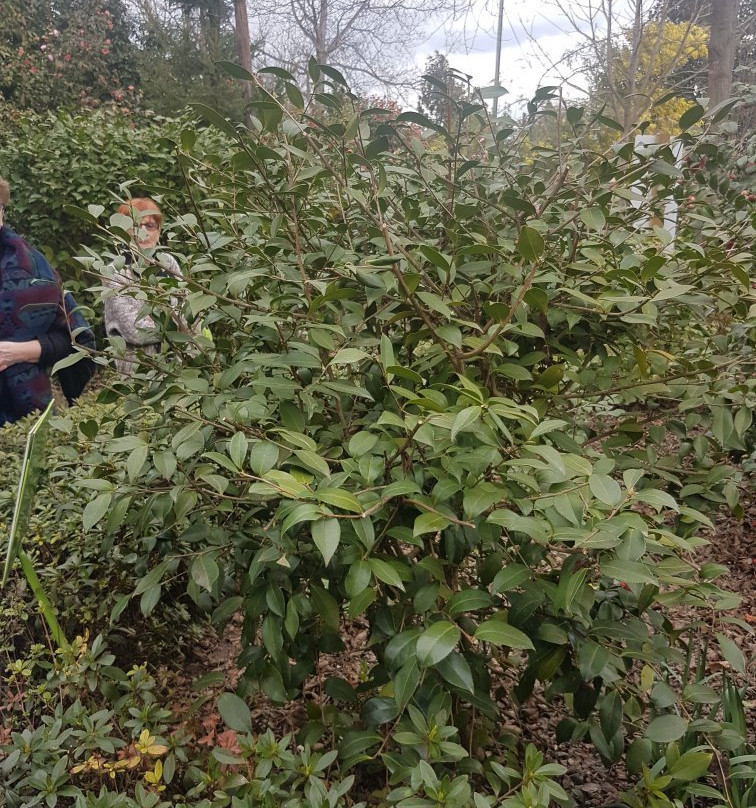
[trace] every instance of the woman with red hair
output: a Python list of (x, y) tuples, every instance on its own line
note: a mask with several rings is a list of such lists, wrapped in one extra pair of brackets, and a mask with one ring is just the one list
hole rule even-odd
[[(180, 279), (182, 275), (176, 259), (170, 254), (157, 251), (162, 225), (162, 213), (156, 202), (149, 197), (131, 199), (119, 206), (118, 213), (128, 217), (134, 222), (129, 231), (132, 237), (132, 249), (126, 257), (126, 263), (109, 278), (104, 283), (116, 292), (106, 297), (104, 304), (104, 321), (106, 333), (109, 337), (121, 337), (126, 344), (124, 353), (115, 360), (116, 368), (124, 375), (130, 374), (134, 368), (138, 351), (152, 356), (160, 351), (161, 337), (153, 317), (143, 312), (146, 300), (136, 296), (144, 269), (150, 266), (156, 267), (159, 274)], [(171, 298), (174, 320), (181, 330), (187, 330), (180, 312), (180, 302), (175, 298)]]

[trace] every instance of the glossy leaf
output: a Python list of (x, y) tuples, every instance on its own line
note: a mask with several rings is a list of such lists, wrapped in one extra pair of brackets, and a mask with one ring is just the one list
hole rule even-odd
[(331, 518), (327, 518), (312, 522), (311, 530), (314, 543), (323, 557), (324, 562), (327, 566), (338, 548), (341, 534), (341, 530), (339, 520)]
[(246, 703), (240, 697), (233, 693), (227, 692), (219, 696), (217, 704), (220, 715), (226, 725), (231, 729), (241, 732), (252, 732), (251, 712)]
[(499, 646), (503, 646), (515, 649), (527, 649), (534, 650), (533, 644), (529, 637), (521, 631), (500, 620), (489, 620), (480, 624), (474, 635), (477, 640)]
[(656, 717), (650, 723), (646, 729), (645, 733), (645, 737), (652, 741), (662, 743), (666, 743), (677, 740), (683, 736), (687, 729), (689, 721), (677, 715), (669, 714)]
[(439, 621), (432, 624), (417, 640), (416, 653), (418, 664), (422, 667), (435, 665), (454, 650), (461, 636), (461, 632), (457, 626), (447, 621)]
[(543, 238), (539, 232), (530, 226), (523, 226), (520, 231), (517, 242), (517, 249), (520, 255), (527, 261), (536, 261), (544, 253), (545, 245)]

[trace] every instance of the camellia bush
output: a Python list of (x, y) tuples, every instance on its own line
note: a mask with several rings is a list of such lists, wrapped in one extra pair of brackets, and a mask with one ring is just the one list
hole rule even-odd
[[(380, 109), (351, 113), (354, 100), (336, 70), (311, 64), (318, 91), (308, 102), (286, 72), (272, 68), (277, 88), (236, 70), (256, 87), (250, 130), (236, 128), (207, 107), (197, 110), (235, 146), (194, 155), (192, 130), (175, 141), (175, 158), (187, 176), (186, 212), (175, 225), (191, 248), (180, 257), (187, 278), (180, 282), (144, 268), (141, 293), (163, 326), (166, 348), (102, 395), (121, 399), (123, 415), (99, 438), (93, 425), (83, 529), (141, 541), (138, 584), (115, 606), (113, 618), (133, 600), (148, 615), (182, 576), (189, 596), (220, 625), (237, 613), (243, 615), (240, 688), (220, 697), (220, 714), (242, 740), (237, 751), (215, 750), (223, 768), (206, 797), (216, 805), (286, 805), (258, 781), (288, 754), (269, 738), (255, 739), (247, 701), (256, 692), (279, 704), (300, 698), (323, 653), (339, 653), (352, 621), (368, 626), (360, 672), (324, 680), (298, 738), (313, 785), (298, 805), (341, 805), (369, 797), (380, 804), (525, 808), (570, 803), (557, 778), (565, 770), (501, 734), (501, 715), (540, 693), (560, 716), (559, 742), (589, 741), (607, 764), (623, 760), (635, 785), (625, 796), (626, 805), (746, 805), (748, 755), (738, 715), (744, 653), (728, 634), (738, 600), (719, 585), (727, 569), (693, 559), (713, 510), (725, 506), (740, 514), (741, 460), (751, 450), (754, 395), (751, 267), (754, 206), (725, 179), (717, 125), (730, 108), (687, 111), (678, 137), (689, 160), (680, 164), (667, 144), (640, 154), (625, 140), (602, 153), (591, 149), (595, 128), (617, 124), (570, 106), (552, 147), (530, 145), (529, 130), (492, 124), (482, 103), (458, 103), (455, 133), (411, 112), (386, 122)], [(177, 332), (170, 316), (171, 300), (183, 294), (185, 315), (203, 329), (194, 336)], [(675, 237), (665, 225), (662, 209), (670, 196), (683, 202)], [(554, 95), (542, 89), (528, 108), (532, 125)], [(88, 270), (109, 273), (113, 255), (84, 258)], [(720, 654), (733, 680), (707, 669), (707, 654)], [(113, 219), (112, 238), (124, 239), (123, 221)], [(94, 226), (101, 210), (79, 211)], [(316, 781), (328, 769), (334, 790)], [(254, 764), (256, 780), (238, 775)], [(328, 753), (308, 759), (312, 744)]]

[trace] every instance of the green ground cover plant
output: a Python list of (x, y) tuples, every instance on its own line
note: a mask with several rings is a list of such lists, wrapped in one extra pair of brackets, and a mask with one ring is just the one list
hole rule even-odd
[[(238, 741), (236, 749), (217, 748), (200, 764), (180, 761), (170, 778), (152, 768), (152, 781), (128, 791), (128, 800), (196, 799), (213, 806), (378, 804), (415, 808), (540, 808), (571, 803), (558, 781), (563, 768), (499, 736), (499, 712), (542, 693), (563, 716), (556, 733), (560, 742), (590, 741), (607, 765), (623, 761), (635, 784), (623, 798), (627, 806), (746, 805), (752, 768), (737, 708), (747, 661), (727, 627), (750, 628), (731, 613), (738, 599), (726, 590), (722, 565), (695, 563), (700, 530), (721, 506), (741, 514), (742, 461), (752, 450), (754, 300), (751, 289), (753, 206), (726, 176), (732, 155), (717, 127), (731, 106), (685, 113), (679, 137), (690, 160), (679, 165), (669, 145), (639, 155), (627, 141), (597, 152), (592, 130), (616, 123), (569, 106), (551, 147), (530, 144), (528, 127), (495, 128), (481, 103), (459, 102), (454, 133), (416, 113), (360, 110), (337, 71), (311, 64), (318, 91), (309, 102), (285, 71), (271, 69), (264, 80), (232, 70), (256, 86), (250, 130), (235, 127), (207, 106), (196, 109), (228, 142), (197, 154), (191, 127), (175, 139), (174, 156), (186, 179), (186, 213), (178, 220), (186, 279), (180, 282), (145, 269), (140, 282), (170, 348), (101, 394), (119, 408), (78, 426), (88, 440), (86, 474), (75, 480), (84, 536), (127, 549), (133, 585), (112, 602), (112, 622), (136, 606), (146, 616), (171, 601), (178, 585), (217, 626), (242, 614), (241, 684), (218, 700), (219, 713)], [(322, 654), (342, 650), (345, 628), (356, 619), (370, 626), (359, 676), (327, 678), (295, 742), (254, 734), (247, 701), (261, 693), (274, 704), (299, 699)], [(67, 752), (57, 754), (58, 774), (82, 789), (77, 804), (109, 804)], [(116, 242), (125, 238), (124, 223), (91, 206), (77, 215)], [(169, 312), (174, 296), (184, 294), (186, 315), (208, 329), (195, 338), (175, 331)], [(684, 203), (676, 237), (664, 225), (662, 207), (670, 195)], [(110, 272), (116, 251), (82, 258), (88, 272)], [(546, 88), (529, 105), (530, 124), (558, 100)], [(721, 655), (732, 678), (708, 672), (707, 651)], [(44, 793), (28, 779), (22, 801)]]
[[(97, 405), (90, 394), (87, 400), (52, 417), (49, 436), (43, 455), (38, 487), (29, 515), (29, 525), (23, 544), (58, 614), (63, 635), (70, 638), (88, 632), (93, 636), (103, 632), (115, 651), (142, 642), (135, 636), (138, 621), (134, 620), (133, 610), (125, 614), (118, 626), (109, 617), (120, 597), (132, 588), (139, 575), (139, 542), (130, 543), (122, 537), (117, 546), (98, 534), (82, 530), (82, 513), (87, 502), (81, 498), (78, 482), (90, 463), (96, 463), (101, 457), (93, 448), (91, 439), (96, 429), (104, 442), (121, 416), (112, 405)], [(0, 653), (5, 662), (24, 656), (32, 646), (47, 643), (47, 634), (42, 617), (36, 613), (35, 598), (23, 576), (10, 576), (0, 602)], [(30, 417), (0, 430), (0, 458), (2, 469), (0, 489), (0, 528), (5, 536), (9, 534), (15, 504), (20, 467), (27, 436), (36, 419)], [(139, 627), (148, 634), (160, 637), (169, 623), (180, 636), (191, 636), (190, 613), (178, 598), (154, 625)]]

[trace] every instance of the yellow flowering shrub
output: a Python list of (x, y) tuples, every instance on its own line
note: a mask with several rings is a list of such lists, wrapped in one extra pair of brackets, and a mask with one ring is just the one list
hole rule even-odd
[(693, 103), (684, 97), (674, 97), (658, 105), (654, 105), (675, 89), (668, 80), (676, 71), (708, 56), (708, 46), (709, 32), (707, 27), (685, 23), (651, 22), (644, 26), (637, 55), (633, 60), (633, 30), (627, 29), (623, 35), (628, 45), (614, 52), (613, 71), (621, 92), (630, 92), (631, 85), (638, 97), (629, 100), (641, 113), (647, 110), (646, 117), (651, 120), (650, 132), (669, 132), (676, 128), (679, 118)]

